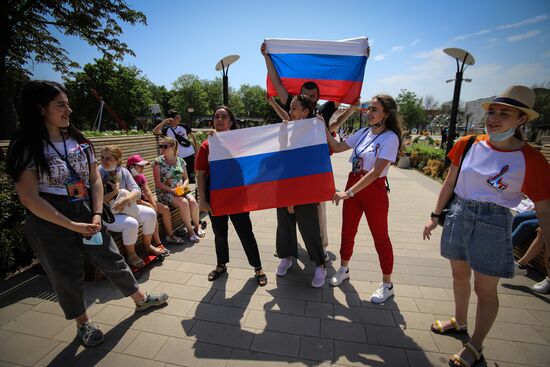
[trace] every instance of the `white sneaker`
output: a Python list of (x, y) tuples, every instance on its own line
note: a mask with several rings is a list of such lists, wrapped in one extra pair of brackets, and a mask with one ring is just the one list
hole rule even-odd
[(201, 229), (199, 227), (198, 231), (195, 232), (196, 236), (200, 238), (206, 237), (205, 236), (205, 232)]
[(390, 288), (384, 286), (384, 283), (380, 283), (379, 287), (372, 295), (370, 301), (373, 303), (377, 304), (385, 302), (386, 300), (394, 295), (393, 284), (392, 284)]
[(327, 272), (325, 268), (321, 266), (317, 266), (315, 272), (314, 277), (311, 284), (313, 288), (321, 288), (325, 284), (325, 280), (327, 275)]
[(196, 243), (200, 242), (200, 238), (194, 233), (187, 237), (187, 238), (189, 242)]
[(283, 258), (278, 266), (277, 265), (276, 275), (282, 277), (286, 275), (289, 268), (290, 269), (293, 265), (292, 260), (287, 258)]
[(550, 292), (550, 278), (548, 277), (545, 278), (545, 279), (540, 282), (536, 284), (532, 287), (532, 290), (538, 293), (545, 294)]
[(349, 267), (346, 271), (343, 267), (340, 267), (337, 273), (336, 273), (331, 277), (330, 281), (330, 285), (335, 286), (335, 287), (340, 285), (343, 281), (350, 278), (349, 271)]
[(526, 275), (527, 273), (527, 266), (519, 264), (516, 260), (514, 263), (514, 276), (521, 275)]

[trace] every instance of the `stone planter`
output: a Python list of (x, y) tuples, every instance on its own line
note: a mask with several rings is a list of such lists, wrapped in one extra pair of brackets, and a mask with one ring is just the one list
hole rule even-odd
[(400, 158), (397, 164), (397, 167), (402, 169), (406, 169), (410, 168), (410, 162), (411, 158), (410, 155), (405, 155)]

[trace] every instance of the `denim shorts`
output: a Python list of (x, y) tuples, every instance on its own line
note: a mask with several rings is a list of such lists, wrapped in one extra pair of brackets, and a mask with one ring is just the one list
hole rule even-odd
[(446, 258), (452, 260), (467, 261), (469, 265), (474, 271), (486, 275), (505, 278), (511, 278), (514, 274), (514, 261), (511, 234), (512, 216), (509, 209), (492, 203), (468, 200), (455, 196), (446, 218), (441, 239), (441, 255)]

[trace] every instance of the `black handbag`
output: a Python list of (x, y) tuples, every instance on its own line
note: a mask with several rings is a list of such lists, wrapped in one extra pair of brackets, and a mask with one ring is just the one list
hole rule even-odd
[(176, 132), (171, 126), (165, 127), (162, 132), (164, 134), (162, 135), (168, 136), (167, 133), (168, 129), (171, 129), (174, 135), (175, 140), (181, 145), (184, 147), (188, 147), (192, 144), (191, 143), (189, 140), (182, 136), (177, 133)]
[(113, 223), (115, 221), (115, 217), (113, 213), (110, 208), (110, 207), (107, 203), (103, 203), (103, 207), (102, 214), (101, 216), (103, 221), (109, 224)]
[(447, 202), (444, 208), (439, 215), (438, 220), (438, 225), (444, 226), (445, 220), (447, 215), (450, 210), (450, 207), (455, 197), (454, 190), (456, 186), (464, 158), (475, 141), (478, 136), (472, 135), (469, 139), (466, 146), (461, 158), (458, 173), (453, 187), (453, 191), (451, 196)]

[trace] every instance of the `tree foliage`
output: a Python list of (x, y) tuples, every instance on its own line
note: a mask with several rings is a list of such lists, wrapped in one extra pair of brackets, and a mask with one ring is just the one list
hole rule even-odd
[[(171, 106), (180, 112), (183, 120), (187, 122), (190, 117), (187, 110), (190, 106), (194, 109), (193, 116), (208, 116), (212, 114), (215, 108), (223, 103), (223, 83), (221, 78), (210, 80), (201, 79), (197, 76), (192, 74), (184, 74), (177, 78), (173, 85), (172, 96), (170, 100)], [(276, 114), (272, 109), (265, 99), (266, 90), (260, 86), (244, 84), (237, 90), (233, 88), (229, 87), (229, 106), (237, 117), (244, 118), (261, 118), (269, 122), (279, 121)]]
[[(153, 102), (150, 83), (145, 77), (141, 75), (141, 71), (135, 67), (127, 67), (106, 59), (99, 59), (93, 64), (85, 65), (82, 72), (76, 73), (73, 79), (66, 78), (65, 83), (72, 108), (75, 112), (70, 119), (81, 129), (91, 128), (96, 118), (101, 103), (92, 95), (91, 90), (95, 89), (112, 110), (130, 126), (137, 126), (136, 118), (150, 115), (150, 106)], [(109, 113), (104, 108), (102, 123), (102, 130), (117, 128), (117, 123)]]
[(538, 112), (540, 116), (535, 121), (539, 122), (543, 122), (550, 123), (550, 88), (536, 87), (534, 89), (536, 96), (535, 103), (533, 109)]
[(145, 14), (130, 8), (123, 0), (5, 0), (0, 2), (0, 87), (1, 115), (0, 138), (9, 138), (14, 131), (16, 118), (13, 106), (13, 90), (14, 84), (13, 75), (24, 75), (28, 76), (32, 74), (26, 65), (43, 62), (51, 64), (54, 70), (67, 74), (74, 68), (78, 67), (77, 63), (71, 60), (57, 38), (57, 34), (62, 34), (79, 37), (103, 53), (105, 58), (113, 60), (121, 60), (125, 54), (135, 55), (128, 46), (117, 38), (123, 33), (119, 21), (131, 24), (141, 23), (146, 24)]
[(423, 108), (423, 100), (417, 96), (414, 92), (402, 89), (396, 100), (399, 107), (399, 111), (403, 119), (405, 125), (409, 129), (415, 128), (420, 129), (427, 123), (426, 120), (425, 112)]

